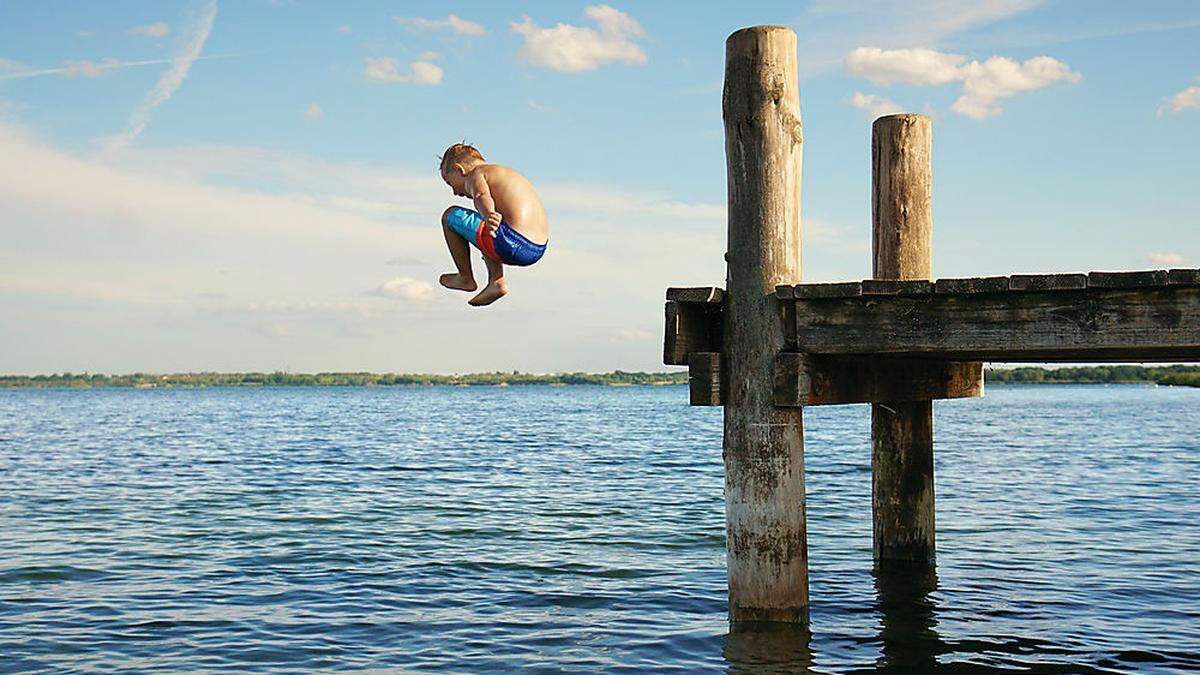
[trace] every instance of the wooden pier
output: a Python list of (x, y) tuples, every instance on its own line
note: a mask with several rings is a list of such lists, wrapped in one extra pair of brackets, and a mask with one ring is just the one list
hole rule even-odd
[(872, 403), (873, 534), (875, 562), (933, 563), (935, 548), (932, 400), (983, 396), (983, 362), (1200, 361), (1200, 269), (1045, 274), (932, 280), (931, 124), (925, 115), (892, 115), (876, 119), (872, 132), (873, 279), (840, 283), (801, 284), (800, 187), (803, 138), (797, 82), (796, 35), (786, 27), (764, 26), (740, 30), (728, 37), (723, 101), (728, 175), (727, 287), (668, 288), (663, 362), (688, 366), (692, 405), (724, 405), (724, 451), (730, 619), (734, 621), (807, 622), (808, 600), (802, 406)]

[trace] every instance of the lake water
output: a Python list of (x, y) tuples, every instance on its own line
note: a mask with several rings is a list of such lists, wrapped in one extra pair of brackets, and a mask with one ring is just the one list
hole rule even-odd
[(805, 410), (812, 631), (733, 632), (726, 622), (720, 409), (688, 408), (683, 387), (331, 388), (153, 390), (0, 390), (0, 671), (218, 670), (307, 672), (328, 669), (431, 670), (439, 672), (681, 670), (717, 672), (868, 672), (880, 667), (895, 672), (1181, 672), (1200, 668), (1200, 388), (991, 385), (984, 399), (936, 403), (937, 573), (871, 572), (869, 407), (859, 405)]

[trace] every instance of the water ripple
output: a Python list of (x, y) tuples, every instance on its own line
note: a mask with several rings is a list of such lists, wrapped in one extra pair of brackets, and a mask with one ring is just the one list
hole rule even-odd
[(587, 672), (665, 670), (735, 672), (1176, 672), (1200, 669), (1200, 390), (1142, 387), (996, 386), (985, 399), (937, 403), (938, 566), (936, 571), (871, 569), (869, 408), (857, 406), (805, 410), (812, 628), (729, 631), (726, 614), (720, 410), (689, 408), (682, 388), (590, 387), (121, 390), (0, 390), (0, 672), (219, 670), (262, 672), (354, 670)]

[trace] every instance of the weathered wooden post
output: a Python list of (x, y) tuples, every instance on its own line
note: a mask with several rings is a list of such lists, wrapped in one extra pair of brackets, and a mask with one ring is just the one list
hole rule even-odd
[(726, 139), (728, 194), (727, 294), (724, 315), (724, 449), (730, 620), (807, 623), (808, 595), (802, 409), (776, 407), (773, 400), (773, 366), (786, 338), (775, 286), (801, 280), (800, 196), (802, 136), (798, 89), (795, 34), (784, 26), (757, 26), (736, 31), (727, 40), (723, 111)]
[[(935, 529), (932, 400), (900, 402), (877, 402), (872, 405), (873, 528), (875, 561), (899, 560), (929, 562), (935, 556)], [(930, 280), (932, 259), (931, 244), (931, 125), (928, 116), (901, 114), (882, 117), (874, 121), (872, 139), (873, 277), (882, 280)]]

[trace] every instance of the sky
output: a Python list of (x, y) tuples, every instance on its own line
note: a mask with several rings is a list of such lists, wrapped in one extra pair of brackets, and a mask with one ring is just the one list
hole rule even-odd
[[(1100, 3), (1084, 0), (717, 2), (328, 2), (227, 0), (89, 2), (0, 0), (0, 373), (368, 370), (418, 372), (661, 370), (662, 295), (670, 285), (723, 285), (726, 181), (720, 101), (725, 37), (742, 26), (783, 23), (797, 32), (804, 131), (803, 280), (850, 280), (870, 277), (870, 124), (875, 115), (917, 111), (933, 118), (935, 277), (1200, 266), (1200, 7), (1194, 0)], [(446, 146), (464, 139), (530, 178), (544, 200), (552, 226), (549, 252), (538, 265), (509, 272), (510, 296), (483, 310), (437, 285), (437, 275), (452, 269), (437, 218), (455, 199), (437, 175), (437, 160)]]

